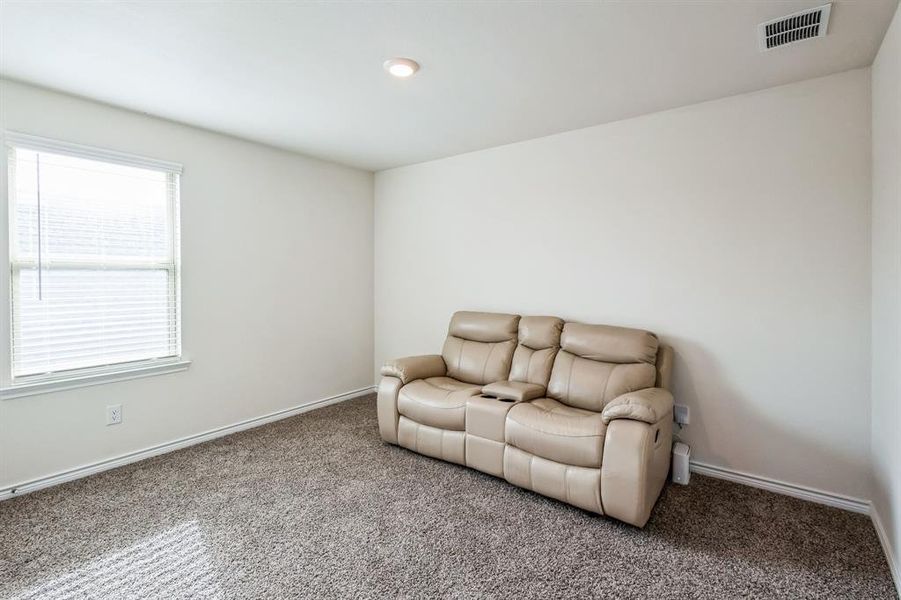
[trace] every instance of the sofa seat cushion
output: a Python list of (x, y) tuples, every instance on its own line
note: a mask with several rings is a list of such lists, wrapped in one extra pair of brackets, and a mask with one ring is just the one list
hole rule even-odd
[(583, 467), (599, 468), (601, 464), (606, 427), (600, 413), (572, 407), (550, 398), (541, 398), (534, 401), (515, 405), (509, 411), (505, 428), (506, 443), (537, 456), (564, 464)]
[(465, 431), (466, 402), (471, 397), (480, 394), (481, 386), (465, 383), (449, 377), (434, 377), (421, 380), (416, 380), (402, 387), (398, 395), (398, 413), (420, 424), (450, 430)]

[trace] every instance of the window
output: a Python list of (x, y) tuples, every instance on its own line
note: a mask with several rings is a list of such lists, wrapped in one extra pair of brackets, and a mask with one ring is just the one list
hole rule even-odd
[(181, 356), (178, 206), (180, 165), (7, 133), (10, 249), (11, 349), (11, 377), (14, 384), (139, 368), (177, 359)]

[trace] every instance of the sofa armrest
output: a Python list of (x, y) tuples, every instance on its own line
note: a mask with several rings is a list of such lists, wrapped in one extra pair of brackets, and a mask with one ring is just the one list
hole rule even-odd
[(602, 421), (607, 424), (616, 419), (628, 419), (652, 424), (657, 422), (673, 411), (673, 397), (670, 392), (662, 388), (648, 388), (624, 394), (616, 398), (606, 405), (602, 413)]
[(446, 375), (446, 365), (441, 355), (422, 355), (388, 360), (382, 367), (380, 373), (384, 376), (397, 377), (404, 385), (413, 380), (433, 377), (440, 377)]
[(483, 395), (491, 396), (505, 400), (511, 400), (516, 402), (532, 400), (544, 396), (546, 391), (544, 386), (522, 382), (512, 381), (500, 381), (485, 386), (482, 391)]

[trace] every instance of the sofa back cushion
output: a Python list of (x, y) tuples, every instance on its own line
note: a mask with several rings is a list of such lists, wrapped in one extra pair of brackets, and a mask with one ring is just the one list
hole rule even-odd
[(656, 362), (656, 367), (657, 373), (655, 387), (666, 389), (671, 392), (673, 391), (672, 382), (673, 348), (664, 344), (660, 344), (658, 350)]
[(507, 314), (461, 311), (453, 315), (442, 353), (447, 369), (447, 376), (464, 382), (481, 385), (507, 379), (510, 371), (513, 353), (517, 343), (517, 332), (520, 316)]
[(548, 396), (571, 406), (601, 412), (607, 402), (627, 392), (654, 386), (657, 375), (655, 366), (658, 347), (657, 337), (652, 333), (640, 330), (603, 325), (592, 325), (573, 323), (565, 323), (561, 338), (561, 349), (555, 358), (548, 387)]
[(516, 381), (547, 386), (554, 360), (560, 345), (560, 338), (563, 327), (563, 320), (556, 317), (539, 316), (521, 317), (519, 324), (518, 344), (513, 355), (512, 366), (509, 377), (510, 381)]

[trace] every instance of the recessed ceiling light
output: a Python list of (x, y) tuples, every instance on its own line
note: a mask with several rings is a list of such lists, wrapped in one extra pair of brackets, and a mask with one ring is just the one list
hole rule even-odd
[(407, 78), (415, 74), (419, 68), (419, 64), (414, 60), (407, 58), (393, 58), (384, 62), (383, 67), (393, 76), (400, 78)]

